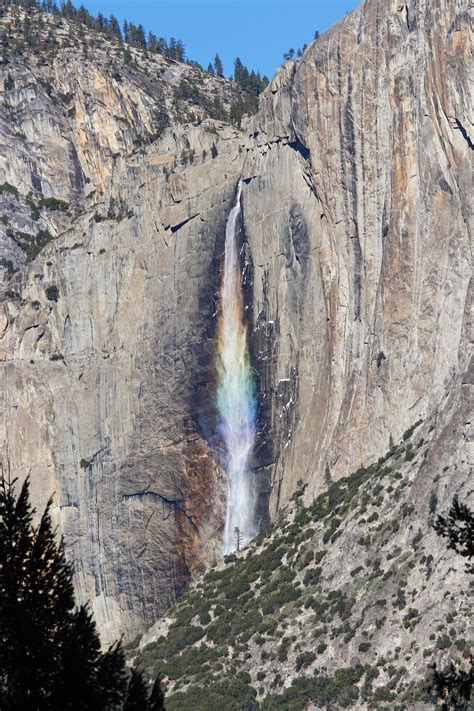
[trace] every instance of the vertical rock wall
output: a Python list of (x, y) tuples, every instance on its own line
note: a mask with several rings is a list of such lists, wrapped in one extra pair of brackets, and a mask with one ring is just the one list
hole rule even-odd
[(461, 334), (471, 272), (468, 229), (471, 149), (462, 127), (469, 127), (471, 99), (468, 88), (469, 34), (467, 4), (442, 1), (402, 3), (368, 0), (310, 47), (300, 62), (286, 62), (273, 81), (252, 124), (254, 143), (243, 169), (248, 182), (243, 195), (246, 234), (254, 263), (254, 329), (267, 423), (267, 439), (273, 443), (272, 512), (290, 495), (299, 479), (310, 482), (309, 494), (323, 487), (328, 476), (337, 477), (376, 457), (413, 422), (430, 414), (449, 390), (455, 376), (466, 368), (467, 345)]
[[(219, 253), (227, 216), (241, 168), (238, 133), (212, 122), (205, 126), (169, 131), (144, 158), (137, 157), (116, 177), (107, 201), (82, 216), (62, 238), (50, 244), (36, 261), (13, 280), (2, 308), (2, 434), (4, 458), (17, 477), (31, 476), (33, 500), (39, 511), (53, 493), (53, 513), (74, 564), (76, 585), (80, 600), (90, 599), (105, 641), (114, 639), (121, 630), (132, 638), (158, 615), (202, 568), (219, 554), (225, 499), (225, 482), (214, 452), (214, 332)], [(110, 199), (123, 206), (123, 215), (110, 218)], [(201, 158), (191, 165), (181, 155), (193, 149)]]

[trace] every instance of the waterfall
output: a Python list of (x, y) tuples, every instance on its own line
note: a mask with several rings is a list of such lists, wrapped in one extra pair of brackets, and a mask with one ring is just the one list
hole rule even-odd
[(250, 364), (248, 348), (247, 327), (244, 321), (240, 258), (237, 233), (238, 220), (241, 210), (240, 202), (242, 185), (239, 181), (236, 199), (226, 224), (224, 270), (220, 296), (221, 309), (218, 326), (218, 377), (217, 402), (220, 419), (220, 429), (226, 448), (226, 471), (228, 479), (228, 490), (223, 549), (224, 555), (237, 549), (237, 536), (241, 545), (246, 545), (256, 534), (255, 505), (256, 499), (253, 473), (249, 467), (255, 439), (256, 403), (254, 376)]

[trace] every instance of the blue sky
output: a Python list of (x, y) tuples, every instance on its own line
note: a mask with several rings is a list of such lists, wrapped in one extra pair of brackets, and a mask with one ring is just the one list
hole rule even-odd
[(234, 58), (238, 55), (247, 66), (271, 77), (283, 58), (283, 53), (291, 47), (296, 48), (312, 41), (315, 30), (324, 31), (358, 4), (358, 0), (134, 0), (75, 0), (76, 5), (83, 3), (93, 15), (100, 12), (108, 16), (113, 13), (121, 23), (127, 18), (136, 24), (143, 24), (147, 32), (151, 30), (157, 35), (169, 38), (173, 35), (184, 42), (188, 56), (198, 61), (206, 68), (217, 51), (222, 59), (226, 75), (232, 72)]

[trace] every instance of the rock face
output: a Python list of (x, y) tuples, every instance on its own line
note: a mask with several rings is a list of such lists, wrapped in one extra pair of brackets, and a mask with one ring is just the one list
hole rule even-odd
[[(110, 187), (113, 174), (124, 170), (128, 159), (134, 154), (143, 153), (148, 145), (159, 137), (167, 125), (200, 120), (226, 112), (241, 90), (231, 81), (205, 73), (196, 67), (130, 48), (128, 59), (123, 46), (59, 16), (50, 15), (32, 7), (26, 13), (18, 6), (13, 10), (3, 10), (0, 24), (6, 61), (1, 68), (0, 102), (2, 109), (0, 116), (0, 209), (5, 219), (0, 223), (1, 271), (11, 271), (36, 253), (37, 235), (44, 242), (63, 232), (84, 209), (93, 206)], [(180, 158), (190, 158), (190, 147), (184, 141)], [(122, 214), (123, 205), (112, 204), (110, 214)]]
[[(2, 424), (11, 469), (23, 476), (31, 473), (33, 498), (40, 507), (53, 491), (58, 520), (75, 563), (77, 588), (82, 599), (91, 599), (104, 634), (116, 636), (118, 628), (136, 632), (144, 622), (151, 623), (213, 552), (225, 505), (224, 483), (200, 429), (206, 427), (206, 415), (197, 399), (211, 393), (213, 289), (218, 265), (216, 252), (241, 166), (235, 132), (213, 125), (166, 135), (142, 163), (131, 164), (112, 194), (126, 209), (124, 219), (100, 219), (87, 212), (61, 239), (52, 243), (9, 287), (15, 298), (4, 303), (4, 412), (10, 413)], [(210, 172), (208, 162), (167, 175), (184, 145), (217, 147), (218, 157), (208, 159), (221, 165)]]
[[(219, 555), (225, 492), (215, 420), (213, 359), (216, 298), (225, 222), (239, 177), (243, 177), (243, 248), (252, 355), (258, 378), (260, 416), (255, 465), (261, 491), (260, 511), (275, 515), (303, 480), (308, 501), (329, 482), (376, 458), (416, 420), (436, 417), (447, 401), (456, 412), (467, 366), (467, 299), (470, 274), (468, 231), (470, 165), (467, 2), (437, 0), (399, 3), (368, 0), (307, 49), (301, 61), (285, 63), (262, 98), (260, 110), (240, 131), (200, 115), (201, 123), (178, 125), (169, 89), (189, 67), (159, 67), (170, 82), (151, 82), (148, 62), (137, 54), (134, 69), (120, 68), (120, 83), (99, 48), (85, 58), (54, 59), (43, 71), (54, 78), (52, 96), (67, 95), (60, 110), (39, 80), (37, 72), (18, 61), (9, 68), (14, 84), (4, 91), (4, 105), (21, 116), (22, 135), (14, 138), (8, 112), (4, 112), (3, 180), (18, 190), (2, 189), (3, 210), (16, 229), (34, 232), (32, 212), (39, 207), (42, 226), (59, 235), (7, 283), (0, 330), (3, 365), (3, 448), (6, 464), (21, 477), (31, 474), (33, 497), (40, 508), (53, 491), (58, 523), (74, 560), (79, 598), (91, 600), (106, 641), (122, 630), (129, 638), (148, 625), (201, 569)], [(25, 260), (5, 229), (6, 256), (16, 264)], [(39, 205), (39, 193), (70, 203), (61, 210)], [(225, 94), (236, 90), (222, 80), (206, 78), (212, 90)], [(156, 111), (162, 97), (171, 126), (164, 130)], [(432, 453), (433, 477), (441, 443)]]
[(254, 267), (253, 302), (256, 349), (262, 356), (258, 365), (268, 403), (269, 439), (274, 443), (271, 506), (274, 513), (294, 489), (298, 478), (309, 482), (310, 495), (325, 485), (325, 466), (334, 478), (377, 456), (413, 422), (430, 414), (451, 389), (455, 376), (467, 368), (468, 345), (463, 336), (464, 313), (471, 270), (468, 230), (471, 145), (465, 134), (472, 104), (467, 84), (469, 47), (467, 3), (429, 2), (385, 3), (368, 0), (309, 48), (300, 63), (287, 63), (276, 76), (252, 125), (255, 146), (243, 167), (249, 183), (244, 193), (245, 228)]

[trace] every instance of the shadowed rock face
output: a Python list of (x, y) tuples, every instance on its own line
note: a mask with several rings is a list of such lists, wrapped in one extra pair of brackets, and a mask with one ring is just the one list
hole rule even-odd
[[(219, 554), (225, 502), (214, 411), (214, 334), (218, 270), (225, 223), (239, 176), (244, 178), (242, 235), (251, 348), (258, 381), (260, 413), (255, 465), (261, 488), (260, 512), (273, 514), (287, 502), (299, 479), (308, 483), (307, 498), (338, 477), (379, 456), (411, 423), (434, 414), (446, 400), (456, 409), (454, 382), (466, 371), (467, 343), (464, 314), (470, 273), (467, 218), (470, 173), (467, 3), (438, 0), (404, 4), (369, 0), (308, 48), (301, 61), (285, 63), (262, 98), (260, 111), (241, 132), (209, 120), (198, 125), (172, 126), (155, 143), (134, 154), (121, 144), (104, 183), (92, 158), (83, 161), (100, 191), (63, 225), (64, 232), (8, 283), (0, 327), (4, 389), (2, 436), (5, 459), (21, 478), (31, 473), (33, 497), (39, 509), (54, 491), (55, 515), (75, 565), (79, 598), (91, 600), (106, 641), (122, 630), (130, 638), (150, 623), (196, 574)], [(145, 108), (124, 121), (144, 123)], [(9, 144), (13, 157), (22, 142)]]

